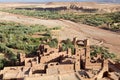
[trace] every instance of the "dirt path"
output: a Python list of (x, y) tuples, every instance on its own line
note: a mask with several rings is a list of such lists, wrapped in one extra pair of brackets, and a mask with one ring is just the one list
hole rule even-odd
[(64, 39), (68, 38), (72, 39), (74, 37), (78, 37), (80, 39), (86, 39), (86, 38), (90, 39), (91, 44), (97, 44), (101, 42), (103, 42), (103, 46), (104, 44), (107, 48), (108, 46), (112, 52), (114, 52), (118, 53), (119, 56), (120, 52), (120, 35), (113, 32), (108, 31), (94, 27), (82, 24), (75, 23), (71, 21), (65, 20), (44, 20), (30, 17), (18, 15), (11, 14), (3, 12), (0, 12), (0, 20), (12, 21), (26, 24), (39, 24), (44, 25), (50, 27), (55, 27), (57, 26), (62, 27), (61, 31), (58, 32), (60, 37), (59, 39)]
[[(104, 44), (105, 46), (110, 48), (111, 51), (115, 52), (120, 54), (120, 35), (116, 33), (109, 31), (105, 30), (90, 26), (82, 24), (78, 24), (70, 21), (64, 20), (62, 20), (64, 23), (69, 25), (71, 27), (68, 29), (74, 30), (80, 33), (80, 32), (83, 33), (84, 36), (86, 36), (86, 38), (92, 39), (98, 41), (103, 42), (103, 46)], [(93, 45), (95, 43), (93, 40)]]

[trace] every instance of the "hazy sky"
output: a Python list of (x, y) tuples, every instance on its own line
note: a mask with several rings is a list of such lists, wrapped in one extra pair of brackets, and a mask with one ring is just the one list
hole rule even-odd
[(71, 1), (80, 1), (78, 2), (83, 1), (89, 1), (102, 2), (109, 2), (120, 3), (120, 0), (0, 0), (0, 2), (51, 2), (64, 1), (68, 1), (66, 2)]
[(85, 0), (0, 0), (0, 2), (48, 2), (57, 1), (55, 2), (60, 1), (87, 1)]

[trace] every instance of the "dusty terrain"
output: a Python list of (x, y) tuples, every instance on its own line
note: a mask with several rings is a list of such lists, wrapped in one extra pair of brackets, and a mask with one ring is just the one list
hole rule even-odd
[(31, 17), (24, 16), (18, 15), (2, 12), (0, 12), (0, 20), (11, 21), (12, 21), (25, 24), (29, 25), (30, 24), (37, 24), (44, 25), (50, 27), (54, 27), (58, 26), (61, 27), (61, 30), (57, 32), (59, 35), (60, 36), (59, 39), (63, 39), (70, 38), (72, 39), (73, 37), (77, 37), (81, 39), (86, 39), (86, 38), (90, 39), (91, 44), (103, 45), (107, 47), (109, 47), (110, 51), (113, 52), (117, 53), (119, 56), (120, 52), (120, 35), (116, 33), (108, 31), (94, 27), (78, 23), (76, 23), (66, 20), (44, 20)]
[(105, 4), (101, 3), (89, 2), (50, 2), (48, 3), (0, 3), (0, 8), (9, 8), (24, 7), (40, 7), (44, 8), (49, 7), (58, 7), (65, 6), (69, 8), (71, 5), (74, 5), (78, 7), (88, 8), (89, 10), (89, 8), (92, 9), (98, 9), (98, 11), (103, 12), (111, 12), (120, 11), (120, 5), (118, 4), (113, 4), (112, 3), (110, 4), (111, 3), (107, 4), (103, 3)]

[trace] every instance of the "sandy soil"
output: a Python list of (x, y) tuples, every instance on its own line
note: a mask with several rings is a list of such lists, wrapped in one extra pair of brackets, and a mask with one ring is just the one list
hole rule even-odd
[(54, 27), (58, 26), (61, 27), (61, 30), (57, 32), (59, 35), (59, 39), (64, 39), (68, 38), (72, 39), (74, 37), (78, 37), (80, 39), (84, 39), (88, 38), (90, 40), (90, 44), (95, 44), (99, 45), (100, 42), (103, 42), (102, 46), (103, 45), (107, 47), (109, 47), (110, 51), (112, 52), (116, 52), (120, 58), (119, 53), (120, 55), (120, 35), (116, 33), (108, 31), (94, 27), (82, 24), (71, 22), (73, 21), (63, 20), (44, 20), (30, 17), (18, 15), (10, 14), (11, 13), (0, 12), (0, 20), (12, 21), (21, 23), (30, 25), (31, 24), (39, 24), (44, 25), (50, 27)]

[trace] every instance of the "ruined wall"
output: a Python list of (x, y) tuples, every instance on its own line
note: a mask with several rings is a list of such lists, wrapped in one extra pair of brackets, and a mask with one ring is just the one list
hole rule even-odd
[(104, 72), (108, 71), (108, 60), (104, 60), (102, 69), (101, 69), (99, 73), (92, 78), (94, 79), (101, 80), (103, 77)]
[(35, 58), (25, 58), (25, 66), (28, 67), (32, 67), (36, 65), (37, 63), (38, 65), (38, 57), (33, 57)]
[(32, 68), (33, 74), (37, 74), (40, 73), (38, 74), (42, 73), (41, 74), (46, 72), (45, 68), (46, 70), (46, 65), (44, 64), (38, 64), (33, 67)]
[(87, 63), (85, 66), (86, 69), (89, 69), (100, 70), (102, 66), (101, 67), (102, 63)]
[(76, 60), (75, 58), (75, 70), (78, 71), (80, 70), (80, 62), (81, 50), (77, 47), (76, 46), (76, 51), (75, 56)]
[(49, 66), (46, 71), (48, 75), (49, 74), (61, 74), (65, 73), (74, 72), (74, 64), (63, 64), (59, 65)]
[(56, 61), (56, 63), (58, 59), (59, 60), (60, 55), (58, 53), (54, 53), (46, 56), (41, 56), (40, 63), (46, 63), (52, 61)]

